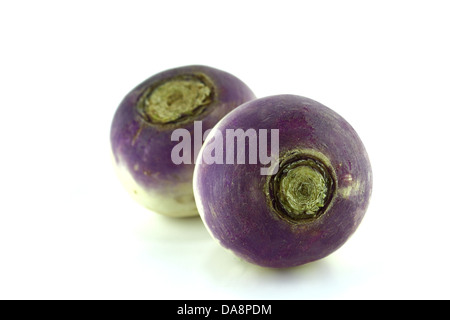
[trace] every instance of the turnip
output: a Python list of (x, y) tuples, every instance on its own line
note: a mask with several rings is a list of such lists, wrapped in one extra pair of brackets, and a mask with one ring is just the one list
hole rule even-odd
[[(368, 206), (372, 188), (372, 171), (366, 150), (357, 134), (350, 124), (334, 111), (311, 99), (292, 95), (280, 95), (253, 100), (242, 105), (225, 116), (213, 129), (204, 143), (199, 155), (194, 175), (194, 193), (200, 215), (210, 233), (223, 246), (249, 262), (262, 266), (279, 268), (297, 266), (326, 257), (343, 245), (359, 226)], [(254, 146), (255, 141), (264, 152), (257, 152), (260, 160), (264, 155), (273, 157), (270, 164), (255, 163)], [(237, 130), (244, 132), (245, 144), (237, 145), (237, 141), (225, 141)], [(237, 163), (238, 157), (244, 154), (246, 163)], [(229, 154), (233, 154), (236, 162), (232, 163)], [(269, 136), (268, 131), (277, 133)]]
[[(195, 151), (200, 149), (204, 132), (211, 128), (226, 114), (241, 104), (254, 98), (254, 93), (240, 80), (227, 72), (204, 66), (187, 66), (164, 71), (149, 78), (128, 93), (120, 104), (113, 119), (110, 135), (113, 155), (118, 174), (126, 188), (137, 201), (154, 212), (175, 217), (182, 217), (198, 215), (194, 200), (192, 186), (192, 178), (194, 167)], [(170, 154), (179, 141), (171, 141), (174, 130), (182, 128), (194, 135), (194, 121), (201, 121), (200, 143), (192, 141), (192, 160), (185, 163), (174, 163)]]

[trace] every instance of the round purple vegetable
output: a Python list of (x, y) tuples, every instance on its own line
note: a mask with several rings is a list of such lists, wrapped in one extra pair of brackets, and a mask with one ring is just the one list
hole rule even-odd
[[(112, 124), (110, 137), (114, 159), (119, 176), (127, 189), (137, 201), (152, 211), (174, 217), (181, 217), (198, 215), (193, 195), (192, 181), (195, 151), (200, 149), (204, 132), (212, 127), (226, 114), (241, 104), (255, 98), (251, 90), (240, 80), (231, 74), (207, 66), (186, 66), (165, 71), (150, 77), (127, 94), (116, 111)], [(188, 143), (192, 154), (183, 154), (184, 162), (173, 163), (172, 153), (181, 138), (172, 134), (177, 129), (183, 129), (190, 136), (194, 137), (194, 127), (199, 140), (192, 139)], [(200, 122), (200, 127), (194, 125), (195, 120)]]
[[(354, 129), (334, 111), (311, 99), (292, 95), (280, 95), (249, 101), (231, 112), (214, 127), (202, 147), (194, 175), (194, 190), (196, 202), (201, 216), (210, 233), (226, 248), (248, 261), (261, 266), (278, 268), (296, 266), (323, 258), (338, 249), (353, 234), (365, 215), (372, 189), (372, 174), (369, 159), (363, 144)], [(254, 160), (256, 151), (260, 162)], [(267, 159), (270, 155), (270, 166)]]

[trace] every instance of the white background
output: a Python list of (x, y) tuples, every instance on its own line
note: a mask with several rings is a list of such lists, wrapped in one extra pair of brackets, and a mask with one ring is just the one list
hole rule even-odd
[[(1, 1), (0, 9), (0, 299), (217, 299), (415, 299), (449, 299), (450, 241), (449, 179), (450, 35), (449, 7), (446, 1), (109, 1)], [(259, 97), (284, 93), (303, 95), (331, 107), (351, 123), (365, 144), (373, 165), (374, 185), (372, 200), (363, 223), (346, 245), (327, 258), (301, 267), (284, 270), (264, 269), (241, 261), (214, 242), (199, 219), (175, 220), (156, 215), (133, 202), (115, 176), (110, 158), (109, 129), (114, 112), (121, 100), (134, 86), (155, 73), (171, 68), (191, 64), (204, 64), (230, 72), (246, 82)]]

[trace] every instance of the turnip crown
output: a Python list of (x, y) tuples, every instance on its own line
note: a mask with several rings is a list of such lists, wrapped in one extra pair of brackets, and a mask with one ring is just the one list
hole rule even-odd
[(213, 100), (214, 96), (214, 88), (210, 80), (203, 74), (183, 75), (170, 78), (147, 89), (138, 102), (138, 110), (141, 115), (147, 121), (154, 124), (169, 124), (173, 123), (184, 122), (201, 114)]
[(303, 221), (313, 219), (318, 217), (325, 212), (335, 190), (335, 180), (326, 165), (321, 161), (309, 155), (305, 155), (298, 151), (286, 155), (281, 159), (279, 172), (268, 179), (268, 190), (267, 195), (274, 210), (283, 218), (292, 221)]

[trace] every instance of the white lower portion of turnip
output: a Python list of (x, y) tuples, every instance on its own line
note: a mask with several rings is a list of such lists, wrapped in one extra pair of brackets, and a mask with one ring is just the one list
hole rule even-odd
[(128, 168), (123, 163), (120, 159), (118, 164), (113, 157), (113, 161), (116, 173), (125, 188), (134, 199), (143, 206), (154, 212), (164, 215), (177, 218), (198, 216), (198, 212), (195, 203), (191, 182), (185, 183), (179, 183), (175, 186), (161, 190), (155, 190), (146, 187), (139, 184), (130, 173)]

